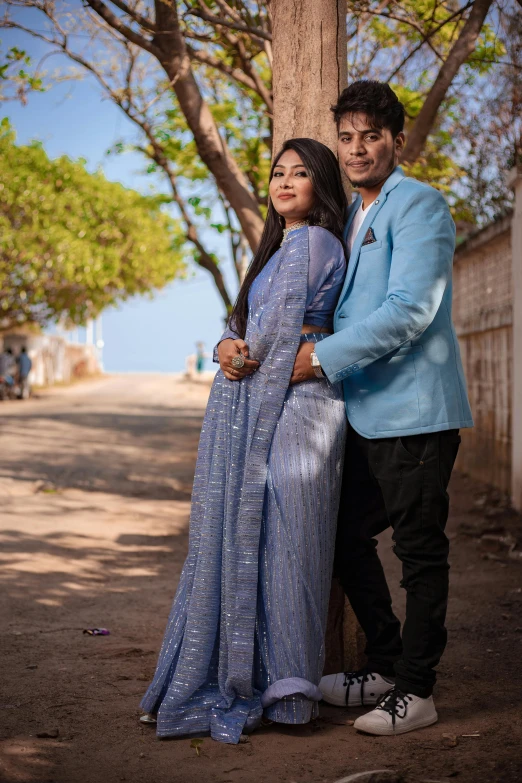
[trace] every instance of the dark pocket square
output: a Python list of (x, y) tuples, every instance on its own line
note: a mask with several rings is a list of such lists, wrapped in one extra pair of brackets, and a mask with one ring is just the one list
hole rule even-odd
[(376, 238), (374, 234), (373, 230), (370, 226), (367, 231), (365, 235), (363, 240), (362, 245), (363, 246), (376, 242)]

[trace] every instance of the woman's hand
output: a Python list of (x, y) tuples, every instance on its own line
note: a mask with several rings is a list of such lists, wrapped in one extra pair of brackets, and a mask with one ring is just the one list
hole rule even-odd
[[(242, 339), (237, 339), (227, 338), (220, 343), (217, 350), (221, 370), (227, 379), (234, 381), (238, 381), (251, 374), (259, 367), (259, 362), (248, 359), (249, 353), (248, 345)], [(244, 366), (241, 368), (235, 368), (231, 363), (233, 358), (241, 353), (244, 358)]]

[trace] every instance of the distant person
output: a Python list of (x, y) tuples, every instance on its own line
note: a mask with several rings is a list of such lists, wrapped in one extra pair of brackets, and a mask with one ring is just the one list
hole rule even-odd
[(216, 353), (220, 366), (213, 384), (202, 429), (192, 497), (189, 550), (170, 615), (154, 678), (140, 706), (147, 712), (140, 720), (155, 724), (160, 737), (208, 733), (219, 742), (238, 743), (242, 733), (258, 726), (262, 717), (285, 724), (304, 724), (317, 716), (324, 657), (324, 641), (330, 590), (344, 446), (347, 426), (341, 384), (331, 384), (319, 374), (306, 382), (292, 372), (299, 345), (319, 342), (333, 332), (333, 314), (347, 268), (342, 238), (346, 200), (335, 155), (325, 146), (310, 139), (287, 140), (276, 157), (270, 173), (270, 201), (263, 235)]
[(0, 378), (4, 378), (8, 373), (8, 361), (9, 363), (8, 355), (3, 350), (0, 354)]
[(16, 361), (11, 348), (9, 346), (0, 356), (0, 377), (2, 377), (7, 386), (13, 386), (15, 381), (16, 365)]
[(204, 349), (204, 342), (196, 342), (196, 372), (199, 374), (203, 372), (205, 363), (206, 355)]
[(20, 387), (20, 395), (24, 400), (29, 394), (29, 377), (32, 367), (32, 361), (28, 354), (25, 346), (23, 346), (17, 359), (18, 369), (18, 376)]

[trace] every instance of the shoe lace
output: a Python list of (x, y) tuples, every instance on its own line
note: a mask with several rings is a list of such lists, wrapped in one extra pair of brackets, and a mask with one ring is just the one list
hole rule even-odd
[(343, 686), (346, 686), (345, 702), (348, 707), (349, 701), (350, 688), (356, 685), (360, 687), (360, 704), (364, 706), (364, 684), (370, 680), (376, 681), (375, 675), (370, 671), (366, 665), (360, 669), (352, 672), (348, 671), (344, 672), (344, 677)]
[[(414, 699), (397, 688), (395, 687), (383, 694), (377, 703), (375, 709), (379, 709), (390, 714), (392, 718), (392, 726), (395, 727), (396, 719), (397, 716), (404, 718), (407, 713), (408, 703)], [(399, 716), (399, 710), (404, 710), (404, 714)]]

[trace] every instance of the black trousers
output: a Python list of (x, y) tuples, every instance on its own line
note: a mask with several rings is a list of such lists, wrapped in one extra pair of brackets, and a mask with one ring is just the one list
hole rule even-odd
[[(349, 428), (336, 545), (335, 572), (341, 582), (366, 637), (368, 666), (383, 676), (395, 676), (397, 686), (403, 691), (425, 698), (431, 695), (436, 676), (434, 670), (445, 648), (447, 637), (445, 622), (448, 595), (449, 543), (445, 532), (449, 503), (447, 488), (460, 443), (458, 430), (383, 439), (366, 439)], [(400, 624), (393, 612), (390, 593), (377, 552), (377, 542), (374, 537), (389, 526), (393, 528), (394, 552), (401, 561), (403, 576), (401, 586), (407, 591), (406, 618), (401, 634)]]

